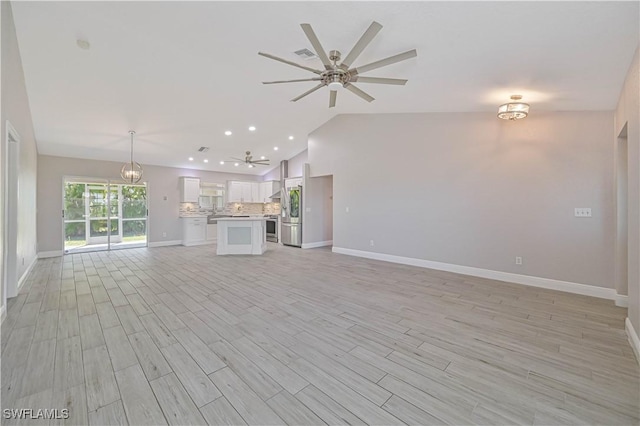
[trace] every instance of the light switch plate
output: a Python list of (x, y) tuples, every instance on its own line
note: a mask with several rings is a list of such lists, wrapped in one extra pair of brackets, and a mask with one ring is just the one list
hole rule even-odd
[(592, 215), (591, 208), (575, 208), (574, 211), (574, 216), (577, 217), (584, 218), (588, 217), (592, 217)]
[(306, 207), (305, 210), (306, 213), (311, 212), (311, 208), (310, 207)]

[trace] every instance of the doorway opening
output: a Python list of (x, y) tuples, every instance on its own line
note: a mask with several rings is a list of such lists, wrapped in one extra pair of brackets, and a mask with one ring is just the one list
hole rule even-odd
[(615, 192), (616, 200), (616, 236), (615, 259), (615, 284), (616, 292), (620, 295), (627, 295), (628, 289), (628, 152), (627, 129), (628, 123), (626, 123), (617, 138), (616, 145), (616, 188)]
[(108, 180), (66, 178), (64, 182), (63, 199), (64, 208), (63, 215), (64, 253), (68, 254), (129, 248), (147, 247), (147, 189), (146, 184), (133, 184), (113, 183)]

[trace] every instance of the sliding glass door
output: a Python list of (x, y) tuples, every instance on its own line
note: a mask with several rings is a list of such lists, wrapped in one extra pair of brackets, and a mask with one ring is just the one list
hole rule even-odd
[(64, 253), (73, 253), (126, 248), (143, 247), (147, 246), (147, 216), (146, 185), (128, 185), (106, 181), (69, 179), (64, 182), (64, 209), (63, 213), (64, 229)]

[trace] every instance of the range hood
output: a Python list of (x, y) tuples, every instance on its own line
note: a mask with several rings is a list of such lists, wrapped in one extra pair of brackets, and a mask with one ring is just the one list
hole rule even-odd
[(268, 197), (268, 198), (275, 199), (280, 199), (281, 197), (281, 190), (279, 190), (275, 192), (275, 193)]
[[(284, 189), (285, 180), (288, 176), (288, 160), (282, 160), (280, 163), (280, 187)], [(282, 189), (280, 189), (270, 196), (269, 198), (274, 199), (280, 199), (282, 196)]]

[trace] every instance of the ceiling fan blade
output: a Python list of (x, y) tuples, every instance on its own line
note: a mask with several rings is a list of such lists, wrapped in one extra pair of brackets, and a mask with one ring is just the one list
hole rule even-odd
[(263, 84), (274, 84), (285, 83), (300, 82), (315, 81), (319, 81), (323, 79), (319, 77), (316, 78), (302, 79), (275, 81), (263, 82)]
[(382, 28), (382, 25), (377, 22), (373, 21), (369, 27), (354, 46), (345, 59), (341, 62), (340, 69), (347, 70), (350, 66), (370, 43), (377, 34)]
[(408, 80), (404, 79), (384, 78), (372, 77), (368, 77), (356, 75), (357, 76), (351, 79), (352, 82), (366, 83), (389, 84), (394, 85), (405, 85)]
[(337, 91), (332, 91), (334, 90), (330, 91), (330, 99), (329, 106), (330, 108), (335, 107), (336, 103)]
[(345, 84), (344, 87), (348, 90), (360, 97), (368, 102), (371, 102), (376, 99), (374, 98), (352, 84)]
[(328, 70), (333, 68), (332, 64), (310, 24), (303, 23), (301, 26), (306, 35), (313, 47), (316, 53), (321, 61)]
[(242, 159), (235, 157), (231, 157), (232, 161), (239, 161), (243, 162), (246, 160)]
[(297, 63), (266, 53), (262, 52), (258, 52), (259, 55), (278, 61), (287, 64), (312, 72), (316, 74), (321, 74), (321, 70), (316, 70), (312, 68), (297, 64)]
[(409, 51), (402, 53), (396, 55), (355, 68), (352, 70), (357, 74), (362, 73), (389, 65), (409, 59), (417, 56), (417, 51), (414, 49)]
[(290, 100), (293, 102), (295, 102), (308, 95), (326, 85), (323, 83), (322, 83), (318, 85), (300, 95)]

